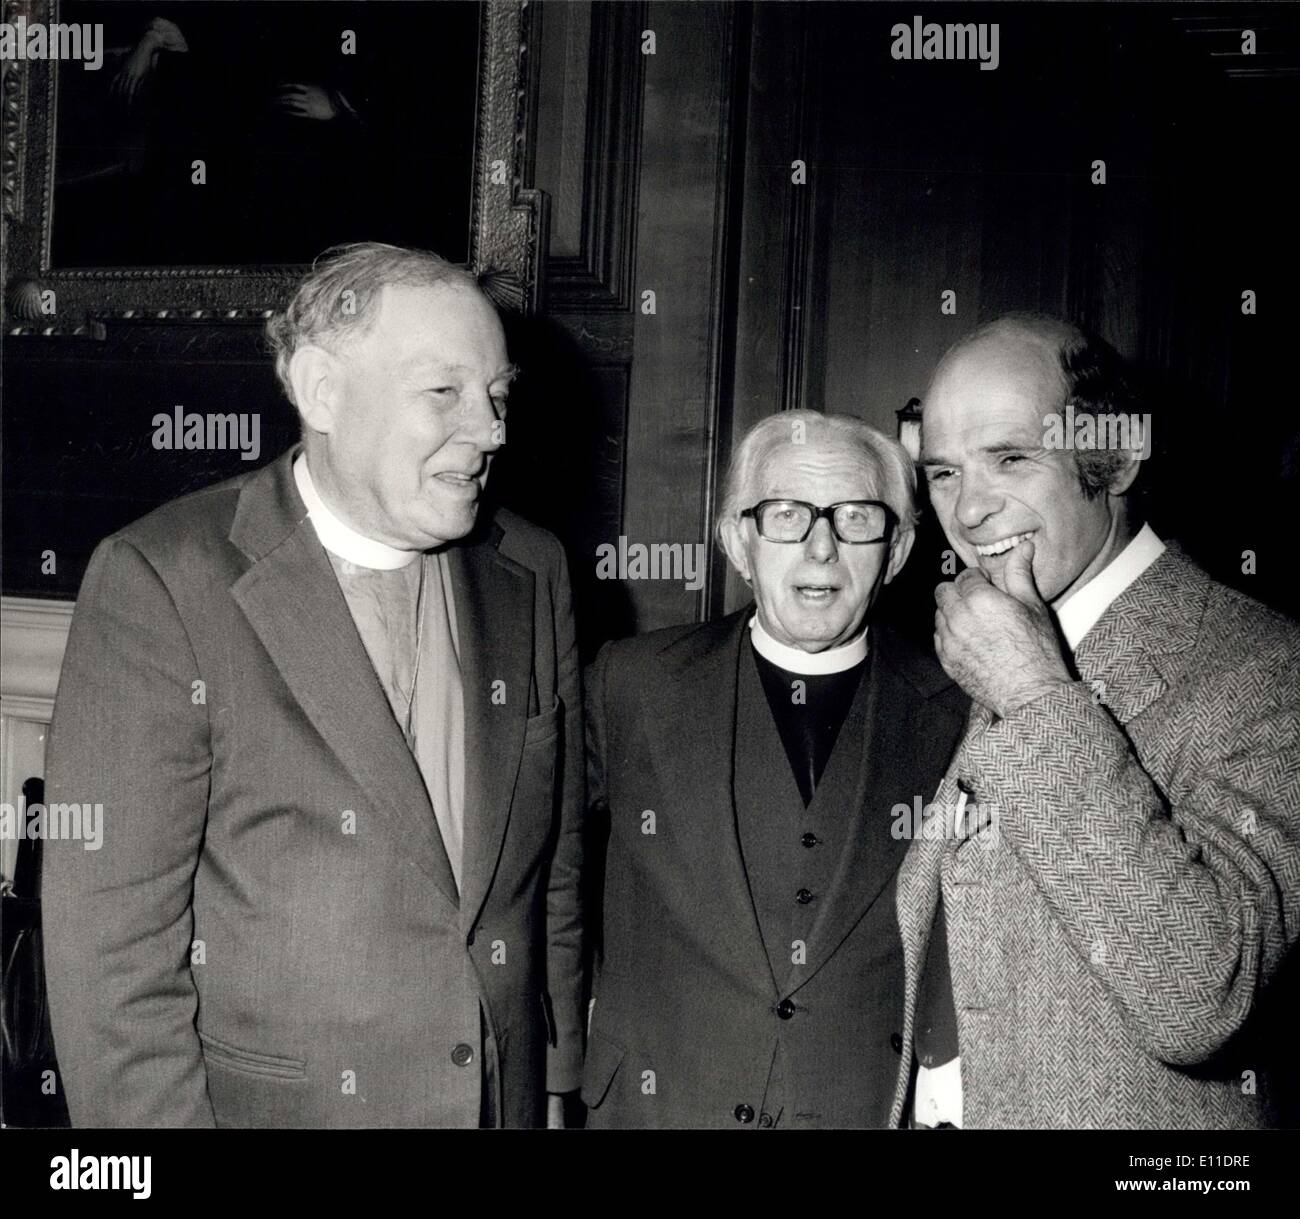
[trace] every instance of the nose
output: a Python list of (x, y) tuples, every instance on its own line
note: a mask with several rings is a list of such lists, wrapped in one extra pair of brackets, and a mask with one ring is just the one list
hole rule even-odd
[(963, 475), (961, 488), (955, 508), (956, 519), (965, 529), (974, 530), (985, 520), (996, 513), (1003, 505), (1003, 496), (977, 474)]
[(488, 453), (495, 452), (505, 441), (505, 427), (503, 414), (498, 412), (490, 394), (485, 391), (478, 391), (462, 396), (461, 415), (458, 431), (480, 451)]
[(815, 522), (812, 531), (805, 542), (805, 555), (810, 560), (823, 563), (836, 561), (838, 557), (838, 546), (833, 534), (830, 520), (824, 517)]

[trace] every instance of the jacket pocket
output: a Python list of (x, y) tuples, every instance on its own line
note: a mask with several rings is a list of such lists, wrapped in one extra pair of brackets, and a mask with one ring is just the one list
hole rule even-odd
[(625, 1048), (598, 1032), (594, 1032), (589, 1038), (582, 1079), (581, 1098), (588, 1108), (598, 1108), (604, 1100), (625, 1056)]
[(561, 716), (561, 702), (557, 695), (552, 708), (528, 719), (525, 724), (524, 741), (525, 747), (551, 740), (557, 735)]
[(240, 1048), (203, 1033), (199, 1032), (205, 1060), (232, 1069), (256, 1075), (286, 1080), (304, 1079), (306, 1075), (306, 1065), (304, 1060), (266, 1054)]

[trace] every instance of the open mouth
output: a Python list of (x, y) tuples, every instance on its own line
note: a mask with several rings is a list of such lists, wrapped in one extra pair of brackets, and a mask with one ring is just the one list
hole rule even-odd
[(434, 476), (435, 480), (453, 489), (467, 492), (471, 490), (477, 491), (479, 487), (478, 477), (452, 471), (443, 471)]
[(839, 591), (838, 586), (820, 585), (799, 585), (794, 587), (797, 595), (803, 600), (815, 603), (827, 601)]
[(1031, 531), (1011, 536), (990, 543), (976, 544), (974, 548), (978, 556), (982, 558), (994, 557), (1007, 553), (1016, 547), (1021, 542), (1033, 536), (1036, 531)]

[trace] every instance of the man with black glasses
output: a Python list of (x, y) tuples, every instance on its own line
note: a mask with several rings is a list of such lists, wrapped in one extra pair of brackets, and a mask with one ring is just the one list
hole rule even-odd
[(913, 543), (914, 467), (900, 446), (852, 416), (793, 411), (767, 418), (741, 439), (727, 477), (716, 533), (731, 563), (753, 590), (753, 603), (715, 623), (677, 627), (605, 646), (588, 685), (590, 800), (609, 820), (602, 957), (595, 985), (583, 1093), (592, 1127), (800, 1128), (885, 1126), (893, 1103), (902, 1043), (903, 957), (894, 908), (894, 880), (911, 822), (896, 815), (934, 791), (960, 735), (969, 703), (933, 659), (869, 619), (877, 593), (903, 567)]

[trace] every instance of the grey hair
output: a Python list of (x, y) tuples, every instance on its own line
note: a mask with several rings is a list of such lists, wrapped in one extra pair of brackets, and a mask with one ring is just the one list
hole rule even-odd
[(444, 284), (481, 291), (472, 273), (432, 252), (373, 242), (360, 242), (333, 246), (318, 257), (284, 309), (273, 314), (266, 324), (266, 335), (275, 357), (276, 374), (290, 401), (296, 404), (288, 370), (294, 353), (302, 346), (316, 345), (335, 352), (346, 340), (364, 335), (376, 319), (381, 290), (388, 285), (432, 287)]
[(835, 443), (858, 454), (870, 472), (877, 496), (889, 505), (898, 518), (898, 534), (913, 530), (917, 517), (915, 508), (916, 474), (913, 462), (901, 445), (854, 415), (806, 410), (790, 410), (771, 415), (751, 427), (736, 445), (724, 479), (723, 491), (714, 532), (720, 541), (724, 522), (739, 522), (741, 510), (751, 506), (757, 482), (771, 456), (783, 446), (812, 445)]

